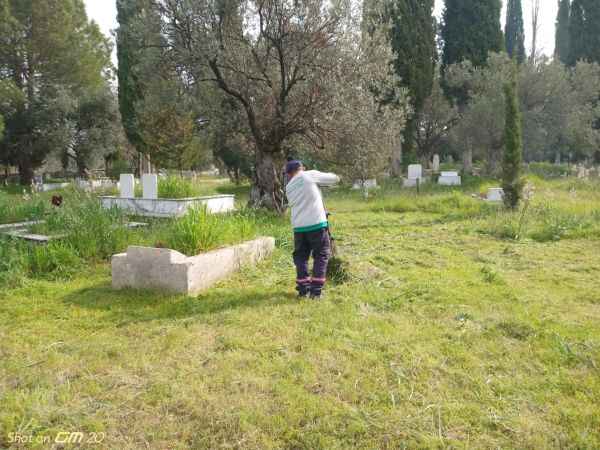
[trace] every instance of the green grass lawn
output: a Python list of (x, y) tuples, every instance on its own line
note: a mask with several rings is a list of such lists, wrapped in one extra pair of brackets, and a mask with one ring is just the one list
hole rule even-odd
[[(500, 231), (520, 220), (519, 214), (500, 213), (461, 193), (451, 194), (435, 189), (418, 197), (390, 189), (364, 202), (357, 193), (337, 193), (328, 198), (341, 251), (351, 265), (352, 281), (328, 288), (326, 300), (319, 303), (295, 299), (291, 246), (285, 228), (276, 228), (279, 246), (273, 258), (254, 268), (249, 268), (196, 298), (137, 291), (111, 291), (109, 264), (90, 266), (67, 281), (30, 280), (20, 287), (0, 290), (0, 448), (51, 448), (43, 439), (54, 440), (59, 432), (83, 432), (86, 439), (99, 438), (101, 444), (83, 444), (82, 448), (131, 449), (238, 449), (550, 448), (600, 449), (600, 191), (597, 186), (538, 181), (539, 187), (520, 240)], [(13, 444), (15, 434), (32, 437), (33, 443)], [(477, 193), (481, 186), (473, 185), (466, 189)]]

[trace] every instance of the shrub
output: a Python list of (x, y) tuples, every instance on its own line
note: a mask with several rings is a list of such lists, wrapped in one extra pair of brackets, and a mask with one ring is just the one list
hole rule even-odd
[(505, 145), (502, 168), (502, 177), (503, 181), (502, 186), (504, 190), (504, 202), (507, 208), (513, 209), (517, 208), (522, 197), (524, 182), (521, 175), (522, 167), (523, 149), (521, 116), (517, 94), (517, 89), (516, 82), (513, 75), (513, 81), (505, 85), (506, 120), (504, 137), (505, 139)]

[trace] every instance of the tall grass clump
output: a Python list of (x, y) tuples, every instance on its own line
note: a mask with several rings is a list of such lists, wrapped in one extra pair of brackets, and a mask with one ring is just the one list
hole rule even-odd
[(382, 212), (386, 211), (391, 212), (405, 213), (410, 212), (422, 212), (440, 215), (443, 220), (465, 220), (483, 217), (487, 216), (497, 210), (497, 206), (468, 196), (461, 192), (453, 192), (448, 194), (430, 195), (425, 196), (415, 195), (403, 195), (382, 200), (374, 205), (373, 210), (377, 212)]
[(547, 202), (541, 202), (529, 208), (525, 215), (523, 211), (511, 211), (503, 210), (492, 216), (482, 224), (479, 231), (501, 239), (517, 240), (522, 238), (526, 238), (541, 243), (570, 239), (577, 239), (600, 238), (600, 214), (596, 211), (585, 208), (584, 204), (574, 208), (564, 204), (551, 204)]
[(66, 199), (61, 208), (55, 208), (47, 215), (45, 224), (34, 227), (34, 231), (53, 236), (58, 236), (62, 242), (75, 252), (81, 258), (99, 260), (104, 260), (124, 249), (131, 233), (125, 226), (126, 218), (122, 211), (116, 208), (106, 210), (97, 199), (85, 194), (75, 194)]
[(537, 176), (541, 178), (548, 179), (564, 177), (568, 176), (569, 172), (569, 165), (565, 164), (557, 164), (546, 162), (533, 162), (528, 164), (527, 168), (528, 172)]
[(159, 198), (177, 199), (193, 197), (199, 195), (198, 191), (191, 180), (181, 177), (169, 175), (168, 177), (159, 179), (158, 188), (158, 192)]
[(18, 197), (17, 195), (9, 195), (1, 191), (0, 192), (0, 224), (12, 223), (39, 219), (43, 217), (46, 210), (46, 203), (40, 196), (36, 195), (30, 196), (26, 194), (27, 198)]
[(237, 213), (223, 215), (211, 214), (207, 212), (206, 208), (197, 208), (191, 210), (182, 218), (174, 222), (165, 233), (164, 243), (167, 247), (190, 256), (216, 248), (220, 246), (235, 244), (256, 237), (257, 229), (256, 222), (252, 216), (247, 214)]

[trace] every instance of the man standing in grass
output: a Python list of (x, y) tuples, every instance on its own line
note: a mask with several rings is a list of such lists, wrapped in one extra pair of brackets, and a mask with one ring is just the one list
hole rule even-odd
[[(321, 192), (319, 187), (336, 185), (341, 179), (335, 174), (316, 171), (305, 171), (301, 161), (289, 161), (286, 165), (286, 174), (288, 181), (286, 188), (286, 193), (292, 212), (291, 218), (294, 232), (295, 249), (293, 255), (294, 262), (297, 270), (297, 290), (301, 298), (308, 297), (315, 299), (320, 299), (326, 279), (327, 267), (331, 252), (331, 245), (329, 231), (329, 226)], [(314, 259), (313, 276), (310, 276), (308, 264), (311, 253)]]

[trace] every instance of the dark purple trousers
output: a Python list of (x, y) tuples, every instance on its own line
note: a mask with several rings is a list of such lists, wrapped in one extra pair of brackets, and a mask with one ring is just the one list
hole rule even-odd
[[(297, 289), (300, 295), (320, 295), (326, 282), (326, 276), (328, 263), (331, 256), (331, 243), (328, 229), (325, 228), (320, 230), (312, 232), (298, 233), (294, 233), (295, 249), (293, 255), (294, 262), (297, 270)], [(309, 272), (309, 261), (311, 254), (314, 261), (312, 277)]]

